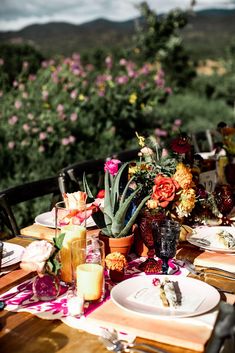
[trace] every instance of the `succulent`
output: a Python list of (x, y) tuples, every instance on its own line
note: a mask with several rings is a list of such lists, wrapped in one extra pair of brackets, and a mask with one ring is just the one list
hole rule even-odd
[[(96, 224), (101, 230), (103, 234), (109, 237), (118, 238), (124, 237), (129, 235), (131, 228), (135, 221), (140, 211), (150, 196), (145, 196), (137, 206), (128, 220), (127, 219), (127, 214), (134, 199), (137, 194), (139, 194), (141, 187), (134, 190), (128, 195), (129, 190), (130, 192), (130, 185), (134, 178), (132, 177), (127, 183), (122, 192), (121, 193), (120, 183), (122, 174), (128, 163), (124, 163), (120, 168), (115, 176), (111, 175), (108, 171), (105, 172), (105, 176), (104, 180), (105, 186), (105, 192), (104, 205), (103, 210), (100, 210), (92, 215), (93, 218)], [(91, 201), (95, 199), (92, 194), (86, 180), (85, 175), (83, 181), (84, 189), (88, 195)]]

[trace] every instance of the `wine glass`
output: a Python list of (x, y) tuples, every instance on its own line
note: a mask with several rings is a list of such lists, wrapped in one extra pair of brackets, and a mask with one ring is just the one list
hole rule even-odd
[(232, 187), (228, 184), (224, 184), (220, 185), (216, 185), (214, 193), (215, 193), (215, 198), (218, 210), (223, 215), (222, 220), (222, 225), (229, 225), (233, 222), (227, 218), (228, 214), (232, 211), (234, 204), (234, 200)]
[(154, 221), (158, 222), (163, 220), (165, 218), (165, 214), (160, 213), (156, 215), (153, 215), (144, 213), (139, 219), (139, 233), (144, 244), (147, 248), (148, 250), (147, 255), (147, 259), (139, 265), (139, 269), (147, 273), (158, 273), (160, 270), (160, 262), (155, 259), (154, 258), (155, 253), (153, 236), (152, 232), (152, 222)]
[(170, 220), (165, 220), (161, 222), (153, 221), (152, 224), (153, 236), (155, 252), (158, 258), (162, 259), (162, 273), (167, 274), (169, 266), (168, 261), (175, 256), (176, 252), (177, 245), (180, 233), (180, 225), (178, 222)]

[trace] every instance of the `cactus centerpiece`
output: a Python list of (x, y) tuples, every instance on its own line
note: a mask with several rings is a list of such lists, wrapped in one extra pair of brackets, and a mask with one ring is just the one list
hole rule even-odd
[[(150, 196), (149, 195), (145, 197), (136, 205), (133, 203), (134, 199), (140, 191), (140, 187), (136, 189), (131, 189), (131, 183), (133, 182), (133, 178), (131, 178), (127, 181), (126, 185), (121, 187), (121, 181), (124, 182), (121, 178), (126, 167), (127, 167), (128, 163), (124, 163), (116, 172), (109, 168), (105, 168), (105, 175), (104, 182), (105, 186), (104, 207), (98, 209), (100, 210), (92, 215), (92, 216), (96, 224), (101, 230), (102, 234), (112, 238), (120, 238), (128, 236), (130, 233), (133, 225), (140, 211)], [(83, 183), (84, 185), (84, 189), (91, 201), (95, 202), (95, 199), (91, 192), (86, 179), (84, 175)], [(110, 159), (109, 163), (112, 163)]]

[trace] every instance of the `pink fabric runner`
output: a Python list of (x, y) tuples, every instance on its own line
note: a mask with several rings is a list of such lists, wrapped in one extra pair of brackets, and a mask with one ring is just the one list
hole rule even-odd
[[(110, 298), (110, 291), (115, 284), (109, 278), (106, 272), (106, 287), (105, 298), (102, 303), (95, 304), (93, 303), (86, 307), (84, 315), (81, 319), (72, 317), (68, 313), (67, 302), (67, 298), (66, 294), (68, 287), (61, 285), (60, 295), (55, 300), (44, 302), (46, 301), (39, 301), (33, 294), (32, 286), (34, 278), (26, 281), (16, 286), (0, 296), (0, 300), (5, 301), (6, 305), (5, 309), (9, 311), (18, 312), (29, 312), (43, 319), (59, 319), (61, 320), (70, 326), (80, 328), (89, 332), (95, 333), (93, 328), (86, 327), (85, 321), (85, 317), (89, 315), (94, 310), (104, 302)], [(138, 275), (138, 276), (147, 275), (138, 269), (139, 264), (147, 258), (132, 259), (128, 264), (125, 275), (125, 279)], [(170, 274), (180, 274), (185, 273), (184, 269), (180, 269), (171, 264), (170, 265)]]

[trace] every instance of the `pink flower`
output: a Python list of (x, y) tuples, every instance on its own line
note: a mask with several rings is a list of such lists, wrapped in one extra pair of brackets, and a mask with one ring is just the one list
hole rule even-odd
[(64, 106), (61, 104), (59, 104), (56, 109), (58, 113), (62, 113), (64, 110)]
[(182, 125), (182, 120), (181, 119), (177, 119), (174, 121), (174, 125), (178, 127)]
[(72, 121), (76, 121), (78, 117), (76, 112), (72, 113), (70, 116), (70, 120)]
[(30, 130), (30, 126), (27, 124), (23, 124), (23, 130), (26, 132)]
[(45, 140), (47, 138), (47, 134), (44, 132), (40, 132), (39, 136), (39, 140)]
[(121, 59), (120, 59), (119, 63), (121, 66), (125, 66), (127, 64), (127, 60), (123, 58)]
[(68, 138), (62, 138), (61, 142), (63, 146), (64, 145), (65, 146), (70, 144), (70, 142)]
[(47, 261), (54, 252), (55, 250), (54, 246), (50, 243), (45, 240), (36, 240), (31, 243), (26, 247), (22, 256), (20, 267), (25, 270), (28, 271), (36, 271), (40, 273), (44, 272), (45, 265)]
[(1, 57), (0, 59), (0, 66), (3, 66), (4, 65), (4, 61)]
[(104, 168), (105, 172), (108, 171), (112, 176), (113, 174), (113, 176), (117, 174), (118, 170), (118, 164), (122, 162), (121, 161), (116, 159), (110, 159), (112, 160), (108, 160), (105, 164)]
[(33, 114), (32, 113), (28, 113), (27, 117), (28, 117), (29, 120), (33, 120), (34, 118)]
[(113, 57), (109, 56), (105, 58), (105, 62), (108, 69), (111, 69), (112, 67), (112, 58)]
[(165, 90), (166, 93), (168, 94), (172, 94), (172, 88), (170, 87), (166, 87)]
[(11, 141), (9, 141), (8, 144), (8, 149), (12, 150), (12, 148), (13, 150), (15, 146), (15, 142)]
[(68, 138), (70, 143), (74, 143), (75, 141), (75, 137), (71, 135), (70, 134), (69, 138)]
[(18, 117), (14, 115), (14, 116), (11, 117), (8, 121), (9, 124), (11, 125), (15, 125), (17, 122), (18, 121)]
[(127, 83), (129, 79), (128, 76), (124, 75), (116, 77), (116, 82), (119, 84), (126, 84)]
[(77, 90), (73, 90), (70, 94), (70, 96), (72, 99), (76, 99), (77, 95)]
[(166, 133), (168, 132), (159, 128), (156, 128), (155, 131), (156, 136), (161, 137), (159, 136), (166, 137), (168, 133)]
[(54, 130), (52, 126), (48, 126), (47, 128), (47, 132), (53, 132)]
[(17, 109), (20, 109), (22, 105), (21, 101), (17, 100), (16, 100), (14, 105), (15, 105), (16, 110)]

